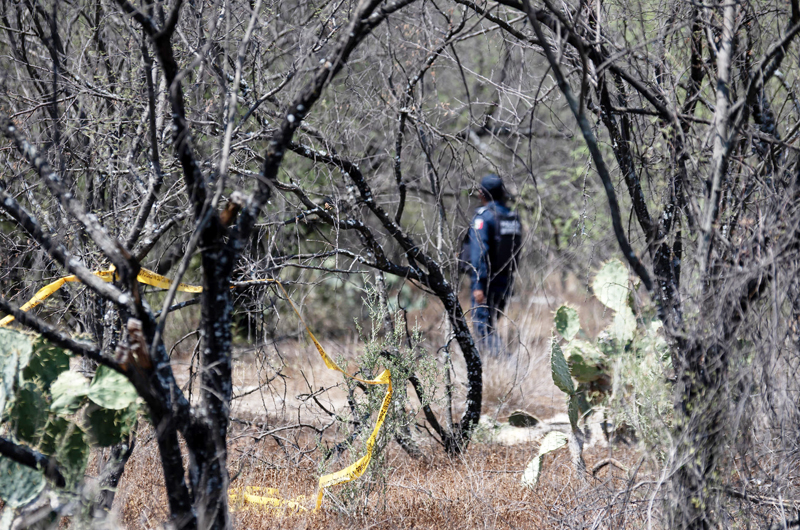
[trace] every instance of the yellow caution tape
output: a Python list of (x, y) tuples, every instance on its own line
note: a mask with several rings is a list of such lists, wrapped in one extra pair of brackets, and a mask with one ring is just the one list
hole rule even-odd
[(295, 312), (305, 327), (308, 335), (316, 347), (325, 364), (329, 369), (337, 371), (354, 380), (371, 385), (387, 385), (387, 390), (373, 431), (367, 441), (365, 455), (355, 463), (337, 472), (320, 477), (319, 482), (316, 509), (320, 509), (325, 488), (352, 481), (362, 476), (371, 460), (373, 449), (380, 429), (384, 423), (393, 392), (390, 370), (385, 370), (375, 379), (367, 380), (352, 376), (336, 364), (325, 351), (308, 326), (281, 283), (276, 280), (254, 280), (276, 283), (286, 297)]
[(275, 514), (286, 513), (296, 513), (308, 510), (303, 506), (306, 496), (300, 496), (292, 500), (288, 500), (280, 498), (279, 490), (272, 488), (249, 486), (241, 489), (232, 489), (229, 493), (229, 507), (232, 512), (239, 511), (243, 511), (248, 508), (254, 508), (258, 510)]
[(318, 496), (316, 504), (316, 509), (320, 508), (322, 501), (324, 489), (333, 486), (354, 480), (362, 476), (371, 460), (373, 449), (380, 429), (384, 422), (393, 392), (389, 370), (385, 370), (377, 379), (365, 381), (359, 380), (368, 384), (387, 384), (387, 390), (373, 431), (367, 441), (367, 447), (366, 454), (355, 463), (340, 471), (320, 477), (319, 482)]
[[(301, 321), (324, 362), (328, 368), (337, 371), (354, 380), (371, 385), (387, 385), (387, 390), (374, 428), (366, 444), (366, 453), (355, 463), (337, 472), (320, 477), (319, 482), (316, 509), (320, 509), (325, 488), (352, 481), (362, 476), (370, 462), (378, 434), (385, 420), (393, 391), (390, 370), (385, 370), (375, 379), (367, 380), (350, 375), (333, 361), (316, 338), (281, 283), (273, 279), (258, 279), (238, 283), (237, 286), (258, 283), (276, 283)], [(286, 500), (275, 497), (277, 490), (270, 488), (247, 487), (243, 490), (235, 489), (230, 491), (229, 502), (233, 504), (253, 504), (262, 506), (283, 507), (295, 510), (302, 507), (299, 502), (305, 497), (299, 497), (294, 500)], [(31, 300), (20, 307), (23, 312), (39, 305), (66, 283), (80, 281), (76, 276), (72, 275), (57, 280), (40, 289)], [(138, 282), (162, 289), (168, 289), (173, 281), (152, 271), (142, 268), (137, 277)], [(177, 291), (195, 293), (201, 293), (203, 287), (180, 283)], [(115, 274), (115, 269), (106, 270), (93, 273), (107, 282), (113, 281)], [(10, 315), (0, 320), (0, 327), (6, 326), (15, 319)], [(272, 496), (257, 495), (255, 493), (268, 493)]]
[[(19, 308), (20, 310), (26, 311), (41, 304), (46, 299), (62, 287), (65, 283), (76, 282), (80, 281), (78, 277), (71, 275), (72, 276), (63, 277), (47, 285), (39, 290), (32, 299)], [(137, 276), (137, 280), (141, 283), (156, 287), (162, 289), (168, 289), (172, 282), (167, 278), (152, 271), (142, 268)], [(95, 272), (94, 274), (106, 282), (111, 282), (115, 276), (115, 270), (113, 268), (108, 270)], [(202, 292), (202, 287), (180, 283), (177, 291), (193, 293), (198, 293)], [(16, 318), (10, 315), (0, 320), (0, 328), (10, 323)]]
[[(172, 283), (172, 281), (165, 277), (147, 269), (141, 268), (137, 278), (138, 282), (165, 290), (169, 288)], [(179, 283), (177, 290), (182, 292), (195, 293), (201, 293), (203, 289), (202, 287), (183, 283)]]

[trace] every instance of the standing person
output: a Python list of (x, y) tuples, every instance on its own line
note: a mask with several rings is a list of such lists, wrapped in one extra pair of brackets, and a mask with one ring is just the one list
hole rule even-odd
[(473, 319), (475, 331), (481, 348), (496, 355), (500, 350), (499, 338), (495, 335), (495, 325), (500, 312), (504, 309), (507, 299), (511, 294), (516, 263), (522, 240), (522, 228), (518, 215), (506, 206), (507, 194), (501, 178), (493, 173), (482, 178), (479, 193), (483, 205), (477, 210), (472, 222), (469, 233), (469, 246), (471, 273)]

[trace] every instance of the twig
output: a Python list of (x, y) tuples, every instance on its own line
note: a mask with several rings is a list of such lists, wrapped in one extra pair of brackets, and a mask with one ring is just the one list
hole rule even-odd
[(65, 479), (58, 465), (55, 460), (43, 454), (21, 445), (16, 444), (4, 437), (0, 437), (0, 454), (18, 463), (30, 468), (43, 471), (45, 476), (50, 480), (58, 487), (65, 487), (66, 483)]
[(69, 350), (124, 374), (126, 373), (117, 362), (103, 355), (95, 344), (87, 342), (82, 342), (76, 341), (67, 335), (57, 330), (37, 317), (27, 312), (22, 311), (17, 307), (11, 304), (4, 298), (0, 295), (0, 310), (13, 315), (18, 322), (36, 331), (53, 343), (61, 347)]
[(15, 201), (12, 196), (4, 190), (0, 190), (0, 206), (55, 260), (76, 276), (88, 287), (101, 296), (118, 304), (126, 304), (130, 302), (124, 298), (130, 298), (113, 285), (105, 282), (86, 267), (66, 249), (63, 245), (55, 243), (31, 214)]
[(781, 499), (750, 494), (745, 490), (740, 491), (730, 487), (726, 487), (723, 491), (728, 495), (735, 498), (748, 501), (757, 504), (793, 509), (798, 509), (800, 506), (800, 499)]
[[(336, 422), (332, 421), (323, 427), (319, 428), (309, 424), (299, 423), (276, 428), (268, 431), (262, 431), (256, 436), (256, 440), (260, 440), (267, 436), (269, 436), (281, 431), (300, 428), (307, 428), (312, 429), (319, 434), (322, 434)], [(240, 424), (261, 429), (265, 428), (267, 424), (254, 422), (233, 417), (231, 417), (231, 421)]]
[[(78, 200), (66, 187), (60, 177), (51, 167), (47, 161), (21, 133), (14, 123), (4, 114), (0, 114), (0, 124), (3, 134), (13, 142), (19, 151), (37, 172), (46, 186), (68, 213), (83, 225), (87, 233), (103, 252), (117, 268), (123, 279), (132, 289), (136, 288), (136, 275), (138, 271), (138, 265), (131, 257), (121, 243), (111, 236), (99, 222), (95, 215), (86, 213)], [(129, 297), (125, 300), (124, 295), (119, 295), (114, 301), (121, 305), (128, 305), (135, 313), (135, 309)]]

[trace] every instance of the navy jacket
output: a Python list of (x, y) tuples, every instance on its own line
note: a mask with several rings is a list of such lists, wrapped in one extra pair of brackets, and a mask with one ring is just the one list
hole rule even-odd
[(495, 237), (498, 229), (498, 214), (504, 217), (512, 214), (511, 210), (504, 204), (494, 201), (477, 210), (469, 230), (469, 238), (472, 290), (482, 290), (487, 292), (488, 283), (507, 285), (510, 271), (506, 268), (505, 274), (498, 274), (498, 271), (492, 271), (492, 265), (490, 255), (496, 251), (497, 241)]

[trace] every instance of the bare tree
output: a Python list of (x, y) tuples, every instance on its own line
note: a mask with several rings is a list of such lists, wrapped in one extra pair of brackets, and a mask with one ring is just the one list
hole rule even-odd
[[(448, 452), (464, 450), (482, 411), (482, 365), (459, 296), (456, 256), (469, 219), (469, 192), (483, 173), (493, 171), (507, 178), (519, 208), (531, 212), (529, 250), (554, 248), (562, 266), (586, 272), (571, 242), (584, 236), (586, 197), (604, 197), (593, 236), (614, 241), (654, 303), (670, 343), (676, 416), (673, 443), (664, 476), (669, 478), (669, 527), (704, 528), (728, 524), (730, 489), (746, 492), (755, 476), (777, 488), (788, 478), (748, 468), (731, 481), (724, 477), (737, 458), (749, 461), (758, 442), (794, 463), (795, 443), (773, 433), (796, 432), (797, 291), (797, 137), (800, 114), (794, 70), (780, 68), (798, 59), (793, 47), (800, 25), (798, 2), (684, 4), (677, 2), (426, 1), (362, 2), (99, 1), (35, 2), (27, 0), (2, 4), (2, 127), (5, 138), (2, 199), (4, 245), (0, 309), (76, 353), (126, 374), (146, 401), (157, 432), (174, 524), (183, 527), (227, 526), (227, 447), (233, 322), (237, 281), (279, 275), (303, 281), (310, 270), (350, 277), (367, 270), (414, 285), (440, 301), (446, 321), (445, 358), (457, 343), (467, 372), (464, 391), (448, 384), (445, 410), (424, 406), (425, 420)], [(191, 404), (176, 384), (163, 337), (169, 313), (192, 303), (201, 305), (201, 401)], [(11, 298), (24, 300), (42, 279), (66, 271), (79, 277), (90, 295), (63, 299), (55, 313), (63, 325), (93, 334), (93, 344), (73, 341), (49, 319), (21, 313)], [(155, 312), (135, 278), (142, 264), (180, 281), (199, 254), (204, 293), (197, 299), (176, 305), (174, 288)], [(574, 166), (588, 160), (599, 178), (570, 179), (577, 131), (588, 150)], [(146, 354), (135, 363), (115, 357), (118, 345), (145, 344)], [(111, 262), (120, 276), (110, 285), (91, 273)], [(178, 435), (190, 454), (189, 481), (185, 480)]]
[[(30, 212), (20, 204), (7, 185), (3, 191), (3, 208), (56, 263), (77, 276), (102, 299), (111, 303), (121, 322), (127, 322), (127, 342), (141, 345), (138, 355), (119, 360), (98, 345), (76, 344), (41, 320), (3, 299), (1, 309), (63, 346), (126, 375), (146, 402), (151, 420), (156, 429), (173, 522), (178, 528), (228, 527), (226, 446), (231, 395), (231, 359), (232, 277), (243, 248), (265, 203), (270, 199), (283, 158), (300, 124), (361, 41), (389, 16), (411, 2), (364, 2), (348, 7), (347, 20), (318, 63), (304, 69), (301, 83), (268, 142), (260, 171), (245, 197), (232, 195), (226, 210), (218, 210), (226, 185), (239, 91), (246, 88), (243, 79), (243, 65), (254, 29), (259, 21), (261, 2), (239, 11), (226, 4), (190, 6), (198, 18), (197, 48), (188, 53), (201, 59), (217, 45), (215, 33), (218, 20), (232, 26), (239, 17), (245, 17), (237, 35), (225, 33), (224, 41), (238, 40), (232, 79), (226, 77), (227, 64), (210, 66), (225, 95), (222, 142), (212, 171), (196, 142), (187, 109), (183, 80), (189, 72), (180, 68), (174, 42), (186, 10), (179, 0), (166, 13), (162, 4), (139, 7), (122, 0), (107, 15), (117, 19), (123, 41), (141, 41), (147, 96), (140, 129), (149, 128), (151, 179), (144, 200), (132, 205), (137, 211), (124, 242), (98, 220), (94, 195), (78, 193), (82, 183), (95, 180), (94, 167), (83, 167), (89, 174), (76, 178), (67, 170), (88, 162), (81, 158), (94, 156), (82, 116), (77, 123), (79, 142), (63, 131), (60, 102), (78, 100), (85, 90), (102, 94), (109, 104), (91, 111), (132, 115), (137, 105), (115, 109), (115, 103), (129, 103), (114, 93), (122, 90), (115, 82), (120, 72), (108, 57), (108, 44), (98, 26), (102, 11), (112, 8), (97, 2), (94, 21), (79, 5), (62, 10), (57, 2), (48, 10), (41, 6), (16, 4), (17, 26), (7, 26), (8, 39), (18, 65), (27, 67), (31, 83), (44, 101), (50, 117), (45, 132), (53, 163), (30, 143), (25, 132), (7, 114), (1, 118), (3, 132), (34, 171), (63, 211), (78, 222), (93, 246), (114, 265), (120, 281), (109, 286), (91, 272), (80, 255), (50, 235), (59, 229), (43, 230)], [(192, 408), (177, 384), (161, 336), (175, 289), (170, 289), (159, 320), (146, 304), (137, 281), (140, 260), (152, 246), (159, 230), (150, 230), (137, 254), (135, 245), (154, 210), (163, 182), (153, 64), (147, 49), (152, 49), (161, 70), (171, 117), (170, 134), (175, 168), (180, 170), (192, 224), (191, 235), (174, 284), (175, 288), (196, 248), (201, 256), (204, 289), (201, 296), (202, 378), (200, 403)], [(94, 43), (105, 64), (108, 86), (98, 87), (74, 65), (67, 46), (71, 28), (81, 34), (94, 33)], [(49, 52), (50, 64), (39, 65), (28, 57), (27, 28), (19, 25), (29, 16), (38, 45)], [(178, 433), (185, 439), (190, 459), (188, 484), (181, 456)], [(110, 141), (116, 168), (129, 164)], [(202, 15), (205, 9), (216, 11), (208, 29)], [(87, 112), (80, 102), (74, 109), (64, 104), (66, 114)], [(137, 156), (138, 139), (129, 156)], [(45, 81), (40, 71), (46, 72), (52, 81)], [(20, 115), (9, 100), (10, 111)], [(219, 61), (224, 64), (225, 54), (218, 54)], [(231, 210), (241, 210), (237, 219)]]
[[(742, 371), (742, 355), (750, 355), (740, 342), (752, 332), (751, 324), (763, 318), (757, 308), (774, 303), (775, 317), (791, 301), (773, 291), (772, 301), (764, 300), (773, 282), (783, 283), (774, 267), (795, 271), (797, 236), (793, 220), (797, 189), (797, 161), (780, 135), (775, 110), (782, 100), (770, 99), (766, 87), (780, 67), (800, 26), (798, 3), (792, 3), (785, 26), (759, 12), (768, 6), (732, 3), (698, 7), (668, 6), (668, 19), (652, 40), (642, 40), (646, 61), (640, 64), (625, 35), (618, 35), (601, 4), (557, 7), (546, 1), (542, 10), (525, 3), (502, 2), (527, 14), (558, 84), (579, 126), (607, 195), (614, 233), (624, 256), (656, 303), (672, 347), (677, 415), (672, 466), (670, 528), (712, 528), (727, 517), (719, 496), (724, 487), (720, 480), (726, 446), (738, 438), (748, 370)], [(594, 112), (605, 128), (652, 266), (650, 270), (642, 263), (623, 229), (615, 186), (587, 112)], [(642, 150), (656, 138), (664, 141), (662, 178), (656, 178)], [(662, 196), (665, 205), (656, 216), (643, 191), (642, 174)], [(636, 119), (644, 114), (657, 117), (660, 126), (650, 132)], [(688, 66), (688, 79), (665, 58), (674, 53)], [(714, 114), (710, 122), (695, 117), (700, 103)], [(678, 35), (687, 35), (688, 49), (676, 48)], [(564, 68), (574, 68), (575, 89)], [(795, 98), (791, 87), (780, 98)], [(713, 105), (704, 96), (709, 92), (716, 96)], [(761, 37), (769, 33), (778, 35), (770, 41)], [(695, 129), (707, 122), (706, 133)], [(728, 429), (732, 413), (735, 427)]]

